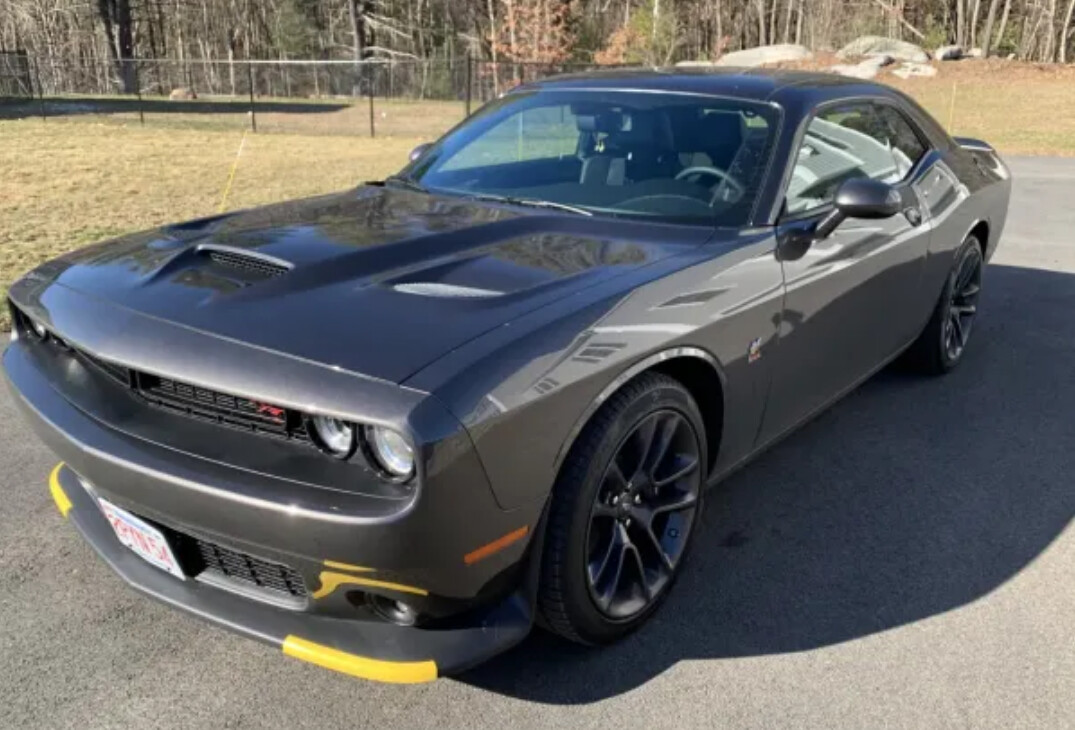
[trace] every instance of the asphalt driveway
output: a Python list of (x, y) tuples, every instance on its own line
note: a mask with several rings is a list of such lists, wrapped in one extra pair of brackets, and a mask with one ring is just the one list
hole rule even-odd
[(124, 587), (54, 510), (45, 482), (55, 461), (18, 420), (6, 390), (0, 399), (0, 727), (334, 727), (402, 728), (642, 727), (1022, 727), (1075, 727), (1075, 261), (1075, 160), (1013, 159), (1017, 184), (1007, 232), (985, 278), (981, 319), (963, 365), (947, 379), (921, 379), (886, 371), (710, 494), (694, 555), (673, 595), (652, 624), (623, 644), (601, 651), (577, 649), (539, 633), (510, 653), (462, 677), (414, 687), (374, 685), (312, 667), (158, 605)]

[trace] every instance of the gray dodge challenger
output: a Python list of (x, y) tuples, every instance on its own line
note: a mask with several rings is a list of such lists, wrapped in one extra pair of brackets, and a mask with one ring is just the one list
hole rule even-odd
[(2, 365), (23, 416), (61, 460), (49, 485), (58, 509), (123, 580), (152, 597), (324, 667), (384, 682), (418, 682), (463, 670), (522, 641), (535, 623), (572, 641), (599, 646), (622, 638), (654, 615), (687, 558), (705, 490), (894, 360), (932, 375), (951, 371), (964, 357), (976, 318), (984, 271), (1004, 228), (1011, 184), (1008, 169), (987, 143), (949, 136), (915, 101), (884, 85), (802, 72), (675, 69), (583, 74), (523, 85), (488, 104), (432, 144), (418, 147), (401, 173), (345, 192), (180, 223), (102, 243), (44, 264), (12, 286), (8, 303), (15, 326)]

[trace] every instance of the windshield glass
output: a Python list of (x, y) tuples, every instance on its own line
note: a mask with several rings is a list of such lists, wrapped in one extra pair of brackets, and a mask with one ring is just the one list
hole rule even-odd
[(684, 94), (607, 91), (538, 91), (510, 94), (487, 105), (437, 143), (403, 173), (407, 178), (434, 192), (506, 199), (521, 204), (555, 204), (557, 209), (581, 213), (732, 226), (746, 224), (765, 170), (780, 113), (773, 106), (746, 101)]

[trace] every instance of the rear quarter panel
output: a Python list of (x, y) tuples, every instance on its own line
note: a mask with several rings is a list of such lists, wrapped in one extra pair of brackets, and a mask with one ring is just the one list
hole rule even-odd
[(926, 293), (939, 294), (952, 265), (953, 257), (971, 231), (982, 222), (988, 229), (988, 236), (983, 241), (986, 259), (991, 258), (996, 249), (1005, 225), (1011, 189), (1011, 178), (1007, 168), (994, 152), (975, 152), (955, 146), (941, 155), (935, 167), (935, 180), (931, 188), (926, 190), (925, 205), (929, 212), (933, 226), (926, 275)]

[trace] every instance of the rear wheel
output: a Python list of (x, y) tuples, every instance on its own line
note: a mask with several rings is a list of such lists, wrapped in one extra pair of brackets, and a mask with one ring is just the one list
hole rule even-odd
[(949, 371), (959, 363), (965, 351), (977, 316), (984, 261), (980, 245), (976, 237), (972, 235), (967, 237), (957, 254), (953, 265), (929, 323), (907, 353), (906, 362), (919, 371), (934, 374), (941, 374)]
[(683, 562), (700, 509), (706, 462), (706, 445), (701, 415), (691, 395), (678, 381), (657, 373), (644, 373), (611, 397), (584, 429), (565, 462), (553, 493), (538, 597), (544, 625), (568, 639), (591, 645), (613, 642), (643, 624), (667, 594)]

